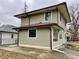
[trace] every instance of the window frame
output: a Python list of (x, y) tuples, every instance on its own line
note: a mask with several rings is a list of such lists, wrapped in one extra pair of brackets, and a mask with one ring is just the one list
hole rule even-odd
[[(59, 37), (59, 29), (57, 29), (55, 28), (53, 29), (53, 40), (54, 42), (58, 42), (58, 37)], [(55, 40), (54, 37), (55, 35), (54, 35), (54, 32), (56, 30), (58, 31), (57, 38)], [(56, 33), (55, 33), (56, 34)]]
[[(29, 29), (28, 30), (28, 34), (27, 32), (28, 39), (36, 39), (37, 37), (37, 29), (33, 28)], [(29, 37), (29, 30), (36, 30), (36, 37)]]
[(62, 39), (63, 38), (61, 33), (59, 36), (59, 39)]
[[(50, 20), (52, 20), (52, 11), (48, 11), (49, 12), (45, 12), (44, 15), (44, 21), (47, 22)], [(46, 13), (49, 13), (50, 12), (50, 19), (46, 20)]]

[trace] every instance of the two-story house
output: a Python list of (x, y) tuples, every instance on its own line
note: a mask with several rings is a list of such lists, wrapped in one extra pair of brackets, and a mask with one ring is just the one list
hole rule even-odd
[(16, 17), (20, 19), (21, 19), (21, 27), (16, 28), (14, 28), (18, 30), (19, 34), (18, 36), (20, 37), (18, 39), (19, 43), (20, 46), (33, 47), (39, 48), (52, 49), (63, 47), (63, 46), (66, 42), (66, 38), (65, 33), (66, 23), (69, 22), (70, 22), (70, 17), (67, 6), (65, 2), (55, 5), (47, 7), (32, 11), (29, 12), (16, 15), (14, 16)]

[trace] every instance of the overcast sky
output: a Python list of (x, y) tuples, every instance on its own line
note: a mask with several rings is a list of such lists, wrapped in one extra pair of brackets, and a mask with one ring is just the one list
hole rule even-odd
[[(20, 20), (14, 17), (13, 16), (17, 14), (22, 12), (24, 7), (24, 0), (0, 0), (0, 25), (3, 24), (9, 24), (17, 26), (21, 25), (20, 24)], [(65, 1), (69, 2), (68, 5), (70, 2), (70, 0), (69, 1), (67, 0), (58, 0), (60, 1), (56, 0), (27, 0), (28, 10), (38, 9), (39, 8), (44, 7), (55, 4), (61, 2)]]

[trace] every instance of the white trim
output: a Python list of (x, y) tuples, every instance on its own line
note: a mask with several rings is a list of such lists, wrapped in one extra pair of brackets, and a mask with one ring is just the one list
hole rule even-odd
[(61, 53), (65, 54), (65, 52), (58, 49), (53, 49), (51, 50), (57, 51)]
[(52, 31), (52, 50), (53, 48), (53, 27), (51, 27)]
[[(37, 39), (37, 29), (35, 28), (31, 28), (29, 29), (28, 28), (27, 35), (28, 39)], [(29, 37), (29, 30), (31, 30), (35, 29), (36, 31), (36, 37)]]
[(36, 48), (48, 50), (50, 50), (50, 47), (45, 47), (41, 46), (29, 45), (23, 44), (19, 44), (19, 46), (27, 47)]
[(52, 18), (53, 14), (52, 16), (53, 12), (53, 11), (51, 11), (51, 23), (53, 19), (53, 16)]
[(50, 20), (46, 21), (45, 19), (46, 13), (44, 13), (44, 18), (43, 22), (50, 22), (48, 21)]
[(45, 20), (45, 12), (44, 14), (44, 22)]
[[(58, 34), (57, 41), (52, 40), (54, 41), (53, 42), (57, 43), (59, 40), (59, 31)], [(53, 38), (54, 36), (54, 29), (55, 29), (57, 28), (53, 28)]]
[(63, 42), (62, 44), (56, 46), (52, 46), (55, 48), (53, 49), (58, 49), (63, 47)]

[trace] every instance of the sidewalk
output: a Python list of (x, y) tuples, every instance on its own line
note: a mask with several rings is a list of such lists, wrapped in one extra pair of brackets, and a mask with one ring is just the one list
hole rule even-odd
[(67, 56), (73, 59), (79, 59), (79, 52), (77, 51), (72, 50), (65, 48), (64, 48), (60, 50), (64, 51)]

